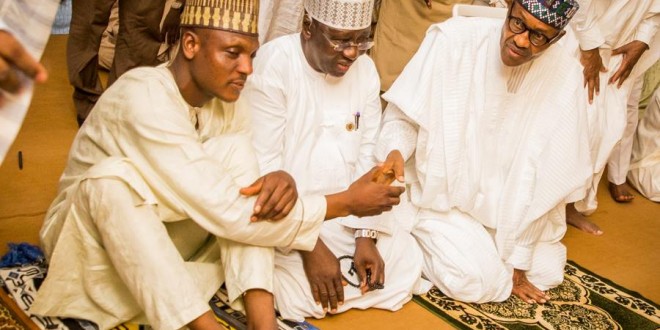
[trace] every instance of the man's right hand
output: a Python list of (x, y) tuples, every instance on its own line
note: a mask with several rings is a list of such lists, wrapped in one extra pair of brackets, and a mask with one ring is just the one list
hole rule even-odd
[(344, 303), (344, 295), (343, 286), (347, 284), (342, 280), (342, 276), (339, 261), (336, 257), (319, 238), (315, 247), (311, 252), (307, 251), (300, 251), (302, 257), (304, 270), (311, 288), (313, 297), (317, 305), (322, 305), (324, 311), (330, 310), (335, 313), (338, 306)]
[(600, 78), (599, 76), (601, 72), (607, 72), (607, 68), (603, 65), (601, 55), (600, 57), (599, 48), (595, 48), (590, 50), (581, 50), (580, 62), (583, 66), (583, 71), (584, 79), (583, 83), (586, 88), (587, 86), (588, 94), (588, 100), (590, 104), (593, 102), (594, 95), (598, 95), (600, 91)]
[(0, 106), (4, 102), (3, 91), (14, 94), (19, 92), (22, 86), (21, 73), (39, 83), (46, 82), (48, 75), (46, 69), (27, 52), (18, 40), (15, 39), (9, 32), (0, 30)]

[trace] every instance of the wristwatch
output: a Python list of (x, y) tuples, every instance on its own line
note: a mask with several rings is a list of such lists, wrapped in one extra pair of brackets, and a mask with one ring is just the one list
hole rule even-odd
[(175, 1), (171, 4), (171, 8), (175, 10), (179, 10), (182, 9), (183, 5), (183, 2), (178, 0), (176, 1)]
[(356, 229), (354, 233), (354, 236), (356, 239), (361, 237), (370, 238), (377, 240), (379, 236), (379, 232), (375, 230), (367, 229)]

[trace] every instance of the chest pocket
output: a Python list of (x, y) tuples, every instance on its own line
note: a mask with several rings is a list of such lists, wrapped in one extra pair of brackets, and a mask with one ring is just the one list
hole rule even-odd
[(343, 162), (351, 167), (351, 172), (353, 172), (359, 158), (360, 148), (362, 140), (362, 130), (359, 121), (353, 113), (341, 116), (337, 116), (330, 127), (331, 133), (336, 142), (339, 151), (343, 159)]

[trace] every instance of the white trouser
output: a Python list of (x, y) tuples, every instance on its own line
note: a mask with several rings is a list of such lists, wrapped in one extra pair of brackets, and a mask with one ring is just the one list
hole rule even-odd
[[(163, 222), (165, 211), (159, 204), (150, 204), (132, 188), (145, 182), (128, 182), (117, 177), (98, 176), (83, 180), (72, 194), (69, 205), (63, 212), (68, 212), (60, 235), (51, 257), (48, 277), (40, 289), (32, 311), (41, 315), (74, 317), (91, 320), (104, 329), (131, 320), (141, 322), (146, 318), (153, 327), (159, 329), (178, 329), (209, 310), (209, 300), (222, 283), (226, 281), (230, 300), (240, 309), (240, 295), (248, 289), (261, 288), (272, 292), (273, 249), (246, 245), (214, 237), (189, 219), (173, 220), (171, 212), (167, 217), (169, 222)], [(247, 185), (256, 178), (256, 167), (245, 166), (251, 163), (236, 145), (250, 148), (248, 139), (223, 137), (210, 140), (205, 146), (209, 152), (227, 165), (224, 169), (241, 185)], [(126, 162), (113, 163), (114, 172), (133, 173), (129, 177), (139, 177), (134, 167)]]
[(633, 143), (633, 139), (638, 123), (639, 104), (644, 80), (644, 75), (640, 75), (634, 83), (627, 102), (627, 120), (623, 135), (620, 141), (616, 144), (611, 153), (608, 162), (608, 181), (617, 185), (625, 183), (627, 174), (629, 170)]
[[(376, 308), (394, 311), (399, 309), (410, 300), (413, 294), (421, 294), (429, 289), (430, 285), (421, 279), (422, 255), (413, 237), (408, 232), (397, 226), (391, 235), (381, 235), (377, 242), (377, 246), (385, 265), (385, 278), (384, 289), (375, 290), (362, 295), (359, 289), (349, 285), (344, 287), (345, 304), (338, 306), (337, 313), (341, 313), (353, 308), (361, 309)], [(293, 251), (287, 254), (276, 250), (275, 257), (275, 297), (278, 310), (285, 319), (303, 321), (305, 317), (321, 318), (325, 316), (322, 306), (315, 303), (308, 280), (303, 267), (302, 259), (299, 252)], [(320, 237), (336, 257), (353, 256), (355, 252), (355, 241), (352, 229), (342, 226), (336, 221), (326, 221), (323, 225)], [(356, 274), (349, 274), (351, 259), (341, 260), (342, 274), (355, 284), (360, 283)]]
[[(496, 248), (493, 238), (483, 225), (468, 215), (453, 209), (436, 218), (421, 218), (413, 231), (424, 254), (424, 275), (445, 294), (450, 297), (462, 301), (479, 303), (504, 301), (511, 295), (512, 285), (513, 267), (504, 263)], [(526, 273), (528, 280), (540, 290), (546, 290), (561, 284), (566, 260), (566, 249), (561, 243), (539, 242), (534, 248), (531, 267)]]

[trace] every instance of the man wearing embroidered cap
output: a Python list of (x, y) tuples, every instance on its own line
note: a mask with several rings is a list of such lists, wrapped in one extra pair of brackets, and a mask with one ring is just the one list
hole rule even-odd
[(515, 0), (510, 5), (505, 19), (457, 17), (430, 28), (419, 50), (384, 97), (389, 102), (375, 153), (377, 158), (385, 161), (385, 168), (401, 169), (403, 161), (414, 157), (406, 177), (411, 185), (411, 201), (419, 210), (413, 232), (425, 254), (424, 274), (447, 295), (460, 300), (479, 303), (505, 300), (513, 294), (529, 303), (545, 303), (549, 298), (544, 291), (562, 283), (566, 252), (560, 241), (566, 231), (565, 204), (583, 197), (590, 170), (584, 93), (571, 82), (581, 81), (581, 65), (558, 42), (565, 33), (564, 28), (579, 6), (572, 0)]
[(252, 59), (258, 47), (256, 26), (258, 7), (257, 0), (188, 0), (183, 14), (179, 53), (169, 66), (135, 69), (125, 74), (104, 93), (74, 140), (67, 166), (61, 178), (59, 193), (48, 212), (41, 233), (42, 244), (50, 264), (49, 273), (30, 312), (39, 315), (73, 317), (92, 321), (104, 330), (125, 322), (149, 323), (156, 329), (220, 329), (207, 303), (224, 280), (230, 302), (234, 308), (241, 309), (244, 301), (250, 328), (276, 329), (272, 294), (273, 246), (310, 250), (314, 247), (325, 213), (326, 202), (323, 196), (297, 197), (295, 184), (289, 175), (279, 170), (260, 177), (250, 142), (248, 114), (235, 111), (232, 102), (238, 98), (252, 68)]
[(399, 203), (404, 188), (373, 182), (379, 171), (372, 152), (381, 118), (378, 75), (372, 60), (363, 54), (373, 45), (370, 34), (373, 0), (306, 0), (302, 32), (278, 38), (264, 44), (255, 60), (255, 70), (237, 104), (239, 111), (252, 111), (253, 141), (262, 173), (283, 169), (295, 177), (300, 194), (324, 194), (328, 201), (326, 218), (338, 218), (325, 223), (313, 251), (276, 251), (274, 286), (276, 304), (283, 318), (300, 321), (309, 316), (321, 318), (328, 312), (337, 313), (353, 308), (379, 308), (396, 311), (415, 293), (424, 292), (425, 282), (420, 280), (422, 255), (404, 220), (413, 218), (394, 219), (393, 213), (384, 213)]

